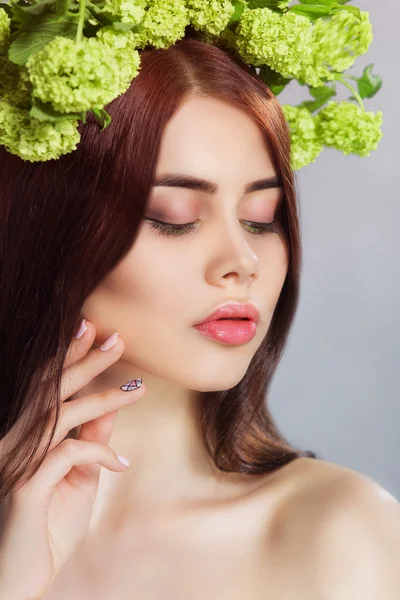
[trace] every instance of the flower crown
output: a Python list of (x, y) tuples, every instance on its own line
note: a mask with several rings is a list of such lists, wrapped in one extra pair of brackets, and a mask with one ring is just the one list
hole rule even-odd
[[(0, 143), (11, 153), (31, 162), (51, 160), (75, 150), (81, 138), (77, 128), (79, 120), (86, 124), (86, 112), (91, 110), (102, 130), (111, 123), (111, 117), (103, 107), (127, 90), (140, 69), (140, 50), (146, 47), (166, 48), (185, 36), (185, 29), (189, 24), (208, 42), (232, 50), (257, 73), (277, 96), (294, 78), (303, 86), (308, 86), (311, 98), (296, 106), (286, 104), (281, 105), (290, 129), (292, 170), (297, 170), (315, 161), (325, 147), (337, 148), (345, 155), (369, 156), (382, 138), (382, 112), (366, 111), (362, 99), (373, 97), (382, 86), (381, 77), (372, 74), (373, 65), (368, 65), (360, 78), (345, 73), (360, 55), (367, 53), (373, 37), (369, 13), (349, 4), (350, 0), (301, 0), (295, 5), (289, 0), (12, 0), (9, 4), (0, 1)], [(346, 102), (333, 100), (338, 81), (353, 93)]]

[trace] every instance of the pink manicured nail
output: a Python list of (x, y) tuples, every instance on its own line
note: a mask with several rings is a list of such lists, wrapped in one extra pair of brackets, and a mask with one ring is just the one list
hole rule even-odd
[(100, 346), (100, 350), (103, 351), (107, 350), (114, 346), (117, 342), (117, 341), (119, 334), (118, 332), (114, 332), (110, 337), (106, 339), (104, 343)]
[(125, 465), (128, 466), (130, 465), (130, 461), (127, 459), (119, 455), (117, 455), (119, 460)]
[(80, 339), (87, 330), (86, 321), (86, 319), (83, 319), (81, 322), (79, 327), (77, 331), (74, 336), (76, 340), (77, 339)]

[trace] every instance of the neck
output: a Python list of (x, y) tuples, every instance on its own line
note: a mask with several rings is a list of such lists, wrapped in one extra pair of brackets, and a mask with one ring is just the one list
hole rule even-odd
[(165, 507), (193, 501), (205, 500), (210, 497), (218, 497), (219, 490), (225, 494), (232, 484), (244, 477), (219, 471), (204, 446), (198, 419), (198, 407), (201, 400), (199, 392), (183, 388), (172, 382), (161, 380), (151, 374), (140, 371), (127, 362), (120, 360), (75, 394), (74, 398), (101, 392), (112, 387), (119, 387), (122, 383), (141, 376), (146, 387), (146, 394), (136, 402), (118, 410), (109, 444), (114, 451), (130, 460), (130, 467), (123, 473), (116, 473), (102, 469), (102, 481), (113, 495), (116, 502), (130, 502), (143, 507)]

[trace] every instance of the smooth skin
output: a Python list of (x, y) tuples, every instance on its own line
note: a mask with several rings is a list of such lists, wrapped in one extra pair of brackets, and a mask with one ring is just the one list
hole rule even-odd
[[(96, 347), (117, 330), (126, 345), (117, 359), (81, 384), (73, 399), (100, 394), (141, 376), (146, 387), (146, 398), (118, 408), (110, 436), (110, 425), (101, 440), (130, 461), (132, 466), (119, 474), (102, 468), (90, 522), (81, 545), (62, 570), (44, 600), (159, 600), (271, 600), (398, 600), (400, 552), (400, 510), (397, 501), (373, 481), (349, 469), (324, 461), (302, 458), (262, 478), (218, 472), (204, 447), (195, 414), (200, 391), (225, 390), (235, 386), (245, 374), (250, 362), (267, 333), (286, 276), (288, 264), (285, 241), (278, 233), (256, 234), (247, 222), (272, 223), (281, 197), (279, 187), (244, 195), (244, 187), (250, 182), (275, 175), (269, 151), (256, 124), (244, 112), (213, 98), (191, 98), (182, 104), (164, 129), (155, 177), (173, 172), (198, 177), (216, 183), (216, 193), (162, 186), (152, 187), (145, 216), (133, 248), (87, 299), (81, 313), (96, 328), (92, 344)], [(204, 338), (192, 327), (222, 303), (233, 300), (252, 301), (259, 306), (261, 317), (256, 336), (247, 345), (229, 346)], [(194, 223), (194, 231), (177, 237), (163, 236), (151, 226), (154, 219), (175, 224)], [(30, 540), (29, 520), (34, 514), (28, 501), (15, 522)], [(11, 563), (8, 572), (23, 572), (20, 564)], [(28, 600), (22, 596), (6, 600)]]
[[(108, 350), (91, 349), (96, 333), (93, 323), (87, 323), (88, 329), (82, 339), (73, 339), (65, 362), (61, 388), (61, 417), (47, 454), (41, 466), (31, 479), (10, 496), (2, 519), (5, 524), (0, 549), (0, 596), (2, 600), (42, 598), (51, 586), (56, 576), (84, 538), (89, 524), (97, 491), (101, 467), (117, 472), (123, 472), (128, 468), (119, 460), (115, 451), (108, 445), (118, 409), (139, 400), (145, 394), (145, 386), (129, 392), (114, 388), (67, 402), (63, 402), (90, 382), (93, 378), (119, 360), (125, 349), (124, 341), (119, 337), (116, 344)], [(65, 439), (69, 431), (76, 426), (81, 426), (79, 439)], [(5, 451), (8, 438), (18, 433), (15, 428), (2, 440), (0, 448)]]
[[(96, 520), (99, 526), (109, 527), (112, 536), (114, 514), (129, 518), (130, 508), (152, 510), (157, 514), (189, 502), (204, 502), (235, 493), (246, 478), (242, 476), (229, 477), (218, 471), (205, 449), (197, 421), (198, 392), (231, 389), (243, 378), (253, 357), (266, 335), (286, 277), (288, 261), (285, 239), (277, 233), (256, 233), (248, 223), (270, 223), (274, 221), (283, 190), (277, 187), (244, 194), (244, 187), (251, 182), (276, 175), (269, 153), (259, 129), (246, 114), (224, 102), (211, 98), (193, 98), (183, 103), (169, 121), (162, 136), (155, 177), (170, 173), (194, 176), (215, 183), (218, 188), (215, 194), (180, 187), (152, 186), (143, 220), (132, 248), (86, 300), (82, 308), (82, 315), (96, 325), (98, 345), (114, 331), (119, 331), (127, 346), (121, 359), (93, 380), (81, 393), (95, 393), (133, 377), (142, 377), (147, 386), (146, 401), (124, 408), (118, 412), (111, 439), (112, 445), (135, 465), (135, 477), (104, 477)], [(192, 326), (203, 320), (218, 306), (235, 299), (241, 301), (250, 300), (259, 307), (261, 317), (255, 337), (248, 344), (229, 346), (205, 338)], [(177, 236), (162, 235), (153, 226), (153, 220), (176, 224), (194, 223), (194, 231)]]

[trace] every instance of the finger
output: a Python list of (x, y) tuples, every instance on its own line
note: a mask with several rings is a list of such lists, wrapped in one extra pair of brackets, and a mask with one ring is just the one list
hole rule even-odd
[[(96, 330), (93, 324), (86, 320), (85, 319), (86, 328), (86, 332), (78, 339), (74, 337), (71, 340), (63, 366), (64, 369), (81, 359), (88, 353), (94, 342), (96, 337)], [(47, 365), (43, 370), (41, 378), (42, 382), (53, 376), (54, 374)]]
[(115, 421), (118, 411), (115, 410), (100, 417), (85, 423), (80, 428), (79, 439), (83, 441), (89, 441), (109, 445), (110, 440)]
[(142, 378), (130, 381), (131, 387), (136, 386), (136, 389), (133, 389), (128, 392), (124, 391), (119, 388), (111, 388), (103, 392), (78, 398), (69, 402), (61, 404), (61, 416), (57, 427), (51, 442), (50, 450), (60, 443), (72, 429), (83, 425), (98, 419), (111, 412), (116, 411), (123, 406), (134, 403), (143, 396), (146, 390), (142, 383)]
[(86, 330), (82, 336), (78, 339), (74, 337), (72, 338), (64, 363), (64, 367), (65, 369), (80, 360), (88, 353), (92, 346), (95, 340), (96, 336), (96, 329), (94, 325), (89, 321), (85, 319)]
[(97, 376), (117, 361), (123, 353), (125, 348), (125, 343), (121, 337), (117, 334), (116, 342), (112, 347), (107, 350), (103, 351), (99, 347), (92, 350), (82, 359), (72, 364), (64, 370), (61, 382), (60, 394), (60, 398), (62, 402), (74, 394), (92, 381)]
[(118, 458), (118, 454), (108, 446), (92, 442), (71, 439), (67, 439), (46, 456), (39, 469), (23, 488), (15, 493), (15, 503), (27, 502), (31, 505), (38, 505), (45, 509), (49, 506), (55, 488), (60, 482), (76, 466), (91, 465), (98, 464), (110, 470), (122, 472), (127, 468)]
[[(101, 443), (108, 446), (111, 436), (118, 410), (115, 410), (91, 421), (85, 423), (81, 426), (78, 439), (82, 441)], [(91, 478), (92, 481), (98, 481), (99, 479), (101, 468), (100, 464), (86, 465), (86, 475)], [(77, 478), (72, 477), (71, 481), (74, 482)], [(71, 470), (70, 477), (72, 474)]]

